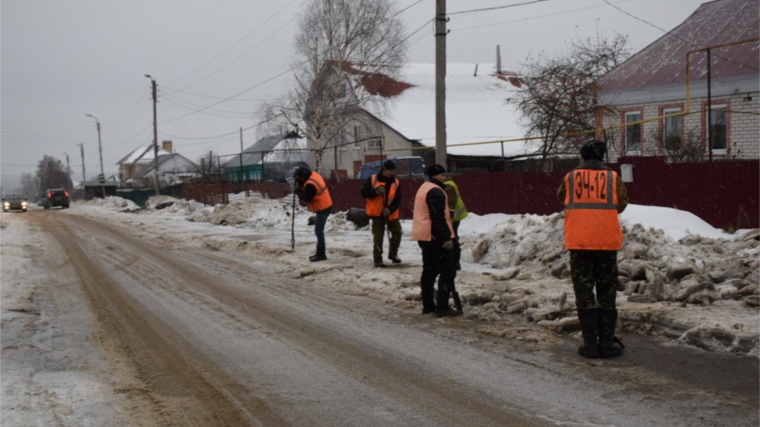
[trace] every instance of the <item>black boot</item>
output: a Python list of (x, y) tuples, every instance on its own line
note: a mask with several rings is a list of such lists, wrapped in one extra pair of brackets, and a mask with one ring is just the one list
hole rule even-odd
[(593, 308), (595, 309), (588, 309), (578, 310), (578, 316), (580, 323), (584, 343), (578, 348), (578, 354), (587, 358), (600, 358), (599, 347), (599, 309)]
[(614, 336), (617, 319), (617, 309), (599, 309), (599, 356), (603, 358), (609, 358), (622, 355), (624, 346), (620, 340)]
[(325, 253), (325, 247), (320, 247), (318, 246), (315, 254), (309, 257), (310, 262), (315, 262), (325, 260), (327, 259)]

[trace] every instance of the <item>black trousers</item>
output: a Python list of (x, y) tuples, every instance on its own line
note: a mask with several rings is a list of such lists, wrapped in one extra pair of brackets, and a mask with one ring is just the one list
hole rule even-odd
[[(440, 242), (434, 241), (417, 241), (422, 251), (423, 268), (420, 281), (421, 289), (421, 297), (424, 309), (432, 310), (437, 306), (440, 309), (445, 309), (449, 307), (448, 303), (451, 290), (455, 282), (456, 274), (456, 267), (451, 250), (443, 249)], [(437, 297), (435, 294), (435, 287), (436, 279), (438, 279), (438, 284)]]

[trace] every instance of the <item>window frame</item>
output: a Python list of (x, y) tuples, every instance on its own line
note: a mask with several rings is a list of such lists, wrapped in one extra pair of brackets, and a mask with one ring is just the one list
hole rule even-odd
[[(669, 149), (668, 138), (668, 122), (673, 122), (677, 123), (678, 129), (678, 148), (674, 151), (681, 152), (684, 148), (684, 115), (674, 117), (661, 119), (659, 124), (660, 126), (660, 134), (662, 138), (661, 143), (661, 149), (664, 153), (668, 147)], [(681, 113), (685, 110), (683, 104), (676, 104), (672, 105), (660, 106), (660, 116), (665, 116), (670, 114)]]
[[(724, 156), (729, 154), (730, 140), (730, 130), (729, 126), (730, 122), (729, 114), (730, 106), (729, 101), (725, 100), (715, 100), (710, 104), (709, 109), (713, 112), (712, 117), (713, 121), (715, 121), (715, 112), (717, 111), (721, 112), (724, 119), (722, 137), (723, 135), (723, 148), (708, 147), (710, 140), (708, 133), (713, 125), (708, 122), (708, 106), (707, 102), (704, 102), (702, 112), (703, 144), (705, 153), (712, 153), (712, 155)], [(713, 133), (713, 138), (715, 137), (715, 133)]]
[[(643, 140), (642, 136), (643, 132), (643, 124), (641, 123), (634, 125), (627, 125), (629, 122), (628, 117), (635, 114), (639, 116), (637, 120), (633, 120), (630, 122), (637, 122), (644, 119), (643, 108), (633, 108), (627, 110), (621, 111), (621, 121), (625, 125), (621, 134), (623, 149), (620, 151), (625, 155), (641, 155), (643, 148)], [(633, 150), (628, 147), (630, 147), (629, 140), (629, 129), (636, 127), (638, 130), (638, 137), (637, 146)]]

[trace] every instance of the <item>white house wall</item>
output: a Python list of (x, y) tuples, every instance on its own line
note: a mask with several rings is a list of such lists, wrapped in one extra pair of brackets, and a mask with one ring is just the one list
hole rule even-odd
[[(718, 158), (751, 159), (760, 158), (760, 93), (758, 86), (758, 75), (712, 81), (711, 92), (712, 105), (727, 104), (729, 109), (727, 136), (728, 148), (725, 154), (720, 153), (713, 156)], [(653, 87), (627, 91), (612, 94), (608, 93), (602, 94), (600, 100), (602, 104), (614, 105), (618, 113), (604, 117), (603, 126), (607, 128), (623, 124), (625, 111), (642, 110), (644, 120), (662, 116), (661, 110), (665, 107), (679, 107), (685, 110), (686, 94), (685, 84), (667, 86)], [(706, 82), (698, 82), (691, 87), (690, 114), (683, 118), (682, 139), (689, 131), (693, 131), (698, 135), (706, 135), (706, 121), (705, 112), (707, 100)], [(654, 137), (661, 127), (662, 120), (643, 123), (641, 132), (642, 146), (637, 155), (649, 155), (662, 154)], [(612, 131), (613, 138), (607, 143), (611, 145), (609, 151), (610, 161), (615, 162), (620, 155), (623, 144), (625, 127)], [(704, 142), (705, 156), (709, 153)]]

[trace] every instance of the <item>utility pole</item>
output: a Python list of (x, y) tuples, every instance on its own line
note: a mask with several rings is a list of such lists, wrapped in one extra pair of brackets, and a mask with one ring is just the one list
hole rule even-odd
[(243, 159), (242, 161), (243, 153), (243, 131), (241, 126), (240, 128), (240, 155), (239, 159), (240, 173), (240, 179), (241, 185), (243, 182)]
[(154, 168), (155, 180), (154, 178), (155, 195), (159, 196), (160, 194), (159, 173), (158, 168), (158, 148), (157, 125), (157, 85), (155, 80), (150, 75), (146, 74), (144, 75), (151, 80), (152, 86), (153, 112), (154, 141)]
[(64, 152), (64, 153), (66, 157), (66, 163), (67, 165), (66, 170), (66, 174), (67, 178), (65, 188), (69, 191), (70, 195), (72, 192), (70, 175), (71, 175), (69, 159), (69, 155), (68, 154)]
[(83, 146), (85, 144), (81, 143), (83, 144), (76, 144), (80, 146), (80, 151), (82, 162), (82, 177), (83, 175), (82, 182), (82, 189), (84, 192), (85, 188), (86, 175), (85, 172), (85, 162)]
[(436, 118), (436, 163), (440, 164), (448, 169), (447, 161), (446, 140), (446, 111), (445, 107), (446, 91), (445, 85), (446, 69), (446, 37), (447, 33), (446, 24), (448, 20), (446, 13), (446, 0), (436, 0), (435, 49), (436, 68), (435, 75), (436, 106), (435, 110)]
[(102, 150), (101, 137), (101, 127), (98, 119), (90, 114), (86, 114), (86, 116), (93, 118), (96, 122), (97, 131), (98, 135), (98, 142), (100, 158), (100, 174), (98, 178), (99, 183), (101, 184), (102, 194), (103, 199), (107, 198), (106, 197), (105, 188), (105, 178), (103, 166)]

